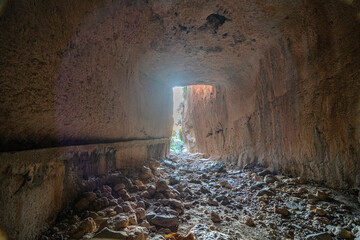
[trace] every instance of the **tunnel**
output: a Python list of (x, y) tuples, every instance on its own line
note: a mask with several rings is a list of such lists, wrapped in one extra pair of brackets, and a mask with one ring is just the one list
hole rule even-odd
[[(182, 0), (80, 0), (76, 1), (0, 0), (0, 240), (131, 239), (169, 239), (176, 240), (209, 239), (360, 239), (360, 0), (254, 0)], [(177, 152), (170, 150), (173, 130), (173, 91), (174, 87), (182, 87), (184, 96), (181, 108), (181, 136), (184, 148)]]

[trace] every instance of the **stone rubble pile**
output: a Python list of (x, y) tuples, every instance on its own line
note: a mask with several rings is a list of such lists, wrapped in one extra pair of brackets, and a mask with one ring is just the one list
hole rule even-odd
[(360, 219), (359, 202), (357, 202), (357, 189), (342, 193), (310, 183), (302, 178), (289, 178), (259, 167), (248, 166), (241, 170), (204, 158), (202, 154), (179, 154), (162, 161), (150, 160), (139, 170), (125, 170), (117, 173), (105, 184), (97, 186), (93, 191), (84, 192), (70, 208), (66, 209), (60, 214), (56, 223), (40, 236), (39, 240), (56, 239), (134, 239), (138, 240), (149, 239), (172, 239), (176, 240), (209, 239), (316, 239), (360, 239)]

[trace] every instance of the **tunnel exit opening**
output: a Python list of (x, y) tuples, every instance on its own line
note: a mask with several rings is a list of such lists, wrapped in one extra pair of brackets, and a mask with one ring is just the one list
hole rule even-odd
[(174, 120), (172, 133), (170, 149), (171, 151), (179, 153), (180, 152), (185, 152), (188, 150), (185, 148), (184, 141), (182, 135), (182, 127), (183, 113), (185, 102), (185, 98), (187, 90), (187, 86), (183, 87), (174, 87), (173, 90), (173, 120)]
[[(197, 138), (201, 140), (202, 133), (201, 128), (204, 119), (199, 119), (198, 115), (203, 117), (206, 112), (212, 112), (211, 108), (212, 108), (214, 102), (214, 98), (216, 98), (216, 87), (209, 85), (187, 85), (189, 86), (173, 87), (173, 119), (174, 121), (171, 140), (170, 150), (175, 153), (188, 152), (192, 153), (199, 152), (205, 153), (203, 147), (199, 147), (196, 140)], [(215, 114), (209, 116), (216, 118)]]

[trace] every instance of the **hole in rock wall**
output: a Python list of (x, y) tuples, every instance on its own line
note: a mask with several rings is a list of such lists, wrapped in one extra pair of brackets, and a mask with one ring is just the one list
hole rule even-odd
[[(196, 138), (194, 129), (196, 126), (196, 122), (191, 118), (191, 114), (194, 110), (198, 112), (204, 110), (199, 108), (205, 105), (211, 103), (211, 99), (216, 96), (216, 88), (212, 86), (208, 85), (188, 85), (190, 86), (176, 87), (173, 88), (173, 117), (174, 121), (171, 142), (170, 150), (175, 153), (186, 152), (193, 152), (194, 146), (196, 146)], [(190, 105), (190, 102), (193, 103), (191, 107), (186, 105)]]
[(174, 121), (172, 133), (170, 150), (174, 152), (181, 152), (186, 151), (186, 148), (184, 147), (184, 143), (182, 135), (182, 120), (183, 110), (185, 102), (185, 96), (187, 91), (187, 87), (183, 87), (174, 87), (173, 90), (173, 117)]

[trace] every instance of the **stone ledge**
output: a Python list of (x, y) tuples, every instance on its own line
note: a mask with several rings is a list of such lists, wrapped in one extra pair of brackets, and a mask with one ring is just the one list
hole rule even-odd
[(56, 219), (57, 215), (67, 202), (74, 199), (82, 188), (82, 181), (95, 176), (106, 174), (114, 170), (130, 167), (142, 166), (142, 162), (149, 158), (163, 158), (169, 153), (170, 139), (162, 138), (160, 139), (136, 140), (121, 142), (72, 146), (0, 153), (0, 226), (8, 235), (9, 239), (32, 239)]

